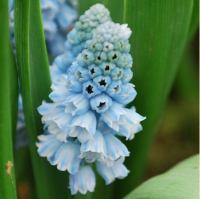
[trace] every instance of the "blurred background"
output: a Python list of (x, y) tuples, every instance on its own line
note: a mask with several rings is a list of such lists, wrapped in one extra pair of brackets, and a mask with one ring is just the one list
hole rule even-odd
[(197, 30), (194, 37), (188, 44), (182, 56), (182, 59), (171, 91), (168, 100), (161, 118), (160, 117), (160, 122), (153, 145), (151, 149), (145, 177), (146, 179), (164, 172), (170, 168), (177, 163), (186, 158), (199, 152), (199, 31)]

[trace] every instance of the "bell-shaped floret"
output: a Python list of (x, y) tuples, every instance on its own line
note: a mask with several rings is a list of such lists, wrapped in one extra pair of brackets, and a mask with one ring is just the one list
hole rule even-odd
[(56, 66), (57, 67), (64, 73), (66, 73), (67, 69), (66, 71), (66, 65), (64, 61), (64, 54), (57, 56), (54, 60), (52, 65)]
[(36, 143), (38, 150), (39, 155), (43, 157), (47, 157), (47, 160), (53, 165), (57, 165), (57, 168), (62, 171), (68, 170), (69, 173), (74, 174), (77, 172), (80, 164), (81, 159), (77, 157), (80, 153), (80, 145), (70, 141), (66, 143), (58, 141), (55, 136), (48, 133), (46, 133), (46, 134), (38, 136), (39, 142)]
[(60, 81), (61, 76), (63, 75), (63, 71), (60, 70), (57, 66), (53, 65), (51, 66), (50, 67), (51, 78), (52, 82), (56, 82)]
[(70, 113), (74, 116), (75, 115), (81, 115), (85, 113), (89, 110), (90, 106), (89, 100), (83, 95), (85, 94), (79, 93), (70, 92), (63, 103), (66, 107), (65, 106), (65, 111), (66, 113)]
[(88, 73), (88, 69), (84, 68), (83, 67), (79, 65), (79, 68), (78, 66), (75, 72), (75, 75), (78, 80), (83, 83), (83, 82), (87, 81), (91, 79)]
[(101, 93), (101, 92), (95, 84), (90, 80), (83, 83), (83, 94), (88, 98), (90, 98), (95, 96)]
[(69, 132), (69, 136), (72, 137), (77, 137), (80, 142), (83, 143), (87, 141), (88, 139), (92, 139), (94, 134), (95, 134), (96, 130), (96, 118), (95, 113), (89, 110), (89, 111), (82, 115), (75, 115), (72, 120), (71, 125), (69, 125), (71, 128)]
[(58, 170), (64, 171), (67, 170), (70, 174), (74, 174), (78, 171), (81, 160), (78, 156), (79, 156), (80, 152), (80, 146), (79, 144), (72, 141), (67, 141), (69, 142), (65, 143), (60, 142), (60, 145), (53, 157), (50, 159), (50, 163), (53, 165), (57, 165)]
[[(109, 107), (106, 111), (101, 114), (101, 116), (103, 120), (109, 127), (115, 129), (113, 130), (119, 131), (119, 125), (121, 124), (125, 124), (125, 120), (126, 121), (124, 117), (123, 116), (125, 115), (125, 111), (123, 107), (118, 103), (113, 101), (112, 106)], [(120, 119), (121, 117), (121, 121)]]
[(53, 120), (53, 116), (54, 117), (60, 113), (62, 113), (64, 110), (64, 106), (61, 106), (57, 108), (55, 108), (55, 103), (48, 103), (44, 101), (43, 101), (41, 106), (38, 107), (38, 111), (42, 116), (43, 114), (42, 121), (45, 125), (46, 123), (47, 125), (48, 121), (52, 121)]
[(66, 80), (66, 84), (65, 85), (69, 91), (74, 92), (78, 92), (76, 93), (82, 92), (82, 85), (80, 81), (78, 81), (78, 80), (74, 75), (70, 75)]
[(97, 112), (100, 113), (102, 113), (109, 109), (110, 106), (112, 106), (113, 102), (111, 98), (106, 94), (105, 93), (101, 93), (101, 94), (94, 97), (90, 99), (91, 108)]
[(111, 183), (115, 180), (115, 178), (123, 179), (124, 178), (128, 175), (129, 171), (127, 169), (124, 165), (123, 162), (123, 158), (120, 159), (114, 162), (112, 166), (110, 167), (109, 167), (105, 164), (102, 163), (98, 161), (96, 163), (96, 167), (99, 174), (103, 177), (106, 182), (106, 186), (107, 185)]
[(100, 91), (105, 91), (111, 82), (111, 78), (108, 76), (104, 76), (100, 75), (96, 77), (93, 79), (93, 81), (96, 85)]
[(61, 102), (65, 101), (66, 97), (68, 96), (70, 91), (66, 88), (65, 83), (65, 82), (64, 78), (61, 78), (61, 81), (57, 82), (53, 84), (52, 83), (51, 89), (54, 91), (49, 95), (50, 99), (51, 99), (55, 102)]
[(95, 54), (91, 51), (87, 49), (84, 49), (77, 57), (77, 59), (76, 59), (79, 65), (82, 66), (86, 66), (86, 65), (88, 66), (93, 63), (94, 63), (95, 59)]
[(86, 165), (82, 166), (80, 166), (79, 170), (76, 174), (72, 175), (72, 173), (69, 178), (70, 182), (70, 184), (71, 194), (74, 195), (79, 191), (80, 193), (85, 194), (87, 193), (87, 191), (93, 192), (96, 184), (96, 180), (95, 175), (90, 166)]
[(113, 63), (109, 62), (103, 62), (103, 63), (98, 66), (103, 70), (104, 75), (110, 75), (112, 70), (117, 66)]
[(61, 144), (61, 142), (56, 139), (55, 135), (52, 135), (47, 132), (48, 133), (38, 136), (39, 142), (36, 143), (36, 145), (38, 148), (38, 152), (41, 157), (47, 157), (48, 161), (50, 161), (54, 156), (57, 150)]
[(69, 129), (67, 125), (69, 125), (72, 120), (72, 118), (71, 114), (68, 114), (64, 112), (65, 108), (64, 105), (58, 106), (57, 104), (57, 108), (55, 103), (49, 103), (43, 102), (43, 103), (38, 109), (39, 112), (42, 116), (43, 114), (42, 121), (45, 124), (44, 129), (48, 129), (49, 133), (55, 135), (57, 140), (67, 142), (68, 129)]
[(52, 123), (48, 128), (49, 132), (55, 135), (56, 135), (57, 140), (61, 141), (62, 143), (62, 141), (67, 142), (67, 137), (70, 129), (69, 125), (71, 124), (72, 118), (73, 118), (71, 114), (69, 113), (68, 113), (63, 112), (59, 114), (54, 117), (53, 120), (56, 123)]
[(129, 69), (125, 69), (124, 71), (123, 69), (123, 78), (122, 76), (121, 80), (123, 83), (127, 83), (131, 80), (133, 76), (133, 72)]
[(111, 96), (115, 101), (121, 104), (125, 105), (133, 101), (137, 94), (136, 90), (134, 89), (134, 85), (129, 83), (125, 84), (121, 84), (123, 83), (119, 80), (118, 81), (114, 81), (110, 84), (108, 88), (105, 92)]
[[(132, 139), (134, 138), (134, 134), (142, 130), (142, 125), (141, 127), (140, 122), (147, 118), (140, 115), (137, 113), (136, 112), (134, 108), (130, 109), (124, 108), (121, 107), (121, 113), (119, 112), (114, 112), (117, 107), (119, 111), (120, 105), (116, 103), (113, 103), (113, 106), (112, 106), (105, 112), (101, 114), (101, 116), (104, 122), (113, 130), (112, 134), (115, 134), (121, 136), (125, 136), (127, 140), (128, 139)], [(115, 115), (115, 117), (112, 116)]]
[(81, 150), (80, 148), (81, 153), (82, 154), (78, 157), (85, 158), (86, 161), (90, 163), (95, 161), (97, 160), (103, 162), (104, 162), (107, 157), (106, 143), (105, 142), (103, 134), (99, 131), (97, 130), (95, 134), (94, 135), (92, 140), (88, 140), (84, 143), (81, 146)]
[(88, 76), (92, 79), (97, 76), (102, 74), (102, 70), (97, 66), (94, 64), (92, 64), (88, 66)]
[[(130, 108), (132, 109), (126, 109), (125, 107), (126, 115), (126, 122), (127, 120), (125, 127), (126, 125), (126, 130), (121, 124), (120, 127), (121, 131), (119, 130), (116, 134), (120, 135), (120, 132), (123, 132), (123, 134), (126, 134), (126, 139), (132, 140), (134, 138), (135, 134), (136, 133), (142, 130), (142, 127), (140, 123), (142, 121), (147, 118), (140, 115), (137, 113), (136, 112), (135, 107)], [(123, 129), (125, 130), (122, 130)]]
[(129, 156), (129, 152), (130, 153), (125, 145), (117, 138), (113, 135), (109, 133), (105, 134), (104, 133), (104, 137), (106, 144), (107, 151), (108, 157), (109, 159), (114, 161), (115, 160), (116, 160), (121, 157), (124, 157)]

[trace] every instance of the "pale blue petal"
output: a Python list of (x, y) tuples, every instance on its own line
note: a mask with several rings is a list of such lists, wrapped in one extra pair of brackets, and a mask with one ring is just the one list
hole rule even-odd
[(48, 130), (51, 134), (56, 135), (60, 133), (62, 133), (61, 129), (59, 128), (57, 124), (53, 121), (51, 122), (50, 122), (48, 126)]
[(65, 101), (66, 97), (68, 96), (69, 92), (68, 90), (58, 90), (54, 91), (49, 95), (50, 99), (51, 99), (55, 102), (61, 102)]
[(69, 136), (72, 137), (77, 137), (80, 142), (83, 143), (87, 141), (88, 139), (92, 139), (93, 135), (92, 137), (92, 134), (85, 129), (79, 126), (74, 126), (70, 129)]
[(40, 142), (37, 142), (36, 145), (38, 148), (38, 150), (37, 150), (40, 156), (44, 157), (48, 157), (47, 158), (49, 162), (54, 156), (58, 148), (60, 147), (61, 143), (62, 142), (57, 141), (54, 135), (49, 134), (47, 135), (42, 135), (38, 136), (38, 138)]
[(125, 69), (123, 72), (123, 78), (122, 76), (121, 80), (123, 83), (127, 83), (132, 79), (133, 75), (133, 73), (131, 69)]
[(66, 64), (64, 62), (64, 56), (62, 55), (60, 55), (56, 57), (53, 62), (53, 65), (58, 67), (62, 72), (63, 70), (63, 73), (65, 73), (67, 68)]
[(87, 191), (93, 192), (95, 187), (96, 183), (95, 175), (90, 166), (86, 165), (85, 166), (81, 166), (79, 170), (76, 174), (72, 175), (70, 175), (70, 184), (71, 194), (73, 195), (77, 193), (78, 191), (82, 194), (86, 194)]
[(109, 157), (109, 159), (114, 160), (115, 160), (122, 156), (129, 156), (129, 152), (130, 153), (124, 144), (118, 139), (113, 135), (111, 134), (105, 134), (104, 136), (106, 143), (107, 152)]
[(80, 93), (78, 92), (82, 92), (82, 86), (81, 82), (78, 81), (75, 76), (73, 76), (67, 81), (66, 86), (68, 89), (70, 91)]
[[(75, 93), (71, 93), (66, 99), (64, 103), (62, 103), (66, 105), (66, 111), (68, 111), (68, 109), (72, 110), (73, 108), (72, 115), (81, 115), (85, 113), (89, 110), (90, 106), (89, 100), (86, 98), (85, 97), (82, 93), (79, 94)], [(70, 106), (69, 102), (72, 103)], [(68, 107), (69, 105), (69, 109)]]
[(119, 120), (121, 115), (125, 114), (125, 112), (122, 106), (119, 104), (115, 102), (113, 102), (113, 105), (105, 112), (101, 114), (102, 118), (107, 125), (112, 128), (113, 128), (118, 131), (119, 128), (117, 123), (114, 123)]
[(71, 123), (72, 119), (72, 118), (71, 114), (70, 114), (63, 112), (59, 114), (54, 117), (54, 120), (56, 124), (57, 124), (59, 128), (63, 130)]
[(127, 140), (129, 136), (131, 131), (130, 132), (130, 127), (127, 125), (119, 125), (119, 131), (117, 132), (116, 130), (115, 133), (116, 135), (123, 136), (127, 138)]
[(124, 178), (128, 175), (129, 171), (127, 169), (121, 162), (117, 161), (115, 162), (114, 162), (113, 166), (109, 167), (105, 164), (99, 163), (101, 162), (96, 162), (96, 167), (99, 174), (103, 177), (106, 182), (106, 186), (107, 185), (111, 183), (116, 179), (114, 178), (118, 178), (120, 179)]
[(51, 161), (52, 166), (53, 165), (57, 165), (58, 170), (64, 171), (67, 170), (70, 174), (74, 174), (78, 171), (81, 159), (77, 157), (80, 153), (80, 145), (69, 141), (70, 142), (64, 143), (62, 143), (62, 144), (57, 151), (54, 157), (54, 160)]
[(126, 112), (126, 118), (129, 123), (134, 124), (144, 120), (145, 119), (147, 118), (140, 115), (133, 110), (125, 108), (124, 109)]
[(110, 168), (111, 167), (107, 167), (107, 165), (102, 163), (98, 161), (96, 163), (96, 167), (97, 171), (102, 178), (104, 178), (105, 182), (106, 180), (106, 185), (110, 184), (111, 183), (115, 180), (115, 177), (113, 173)]
[(45, 115), (52, 114), (52, 113), (54, 110), (54, 104), (52, 103), (48, 103), (44, 101), (43, 101), (42, 105), (37, 108), (39, 113), (42, 115)]
[[(106, 144), (102, 133), (100, 131), (96, 131), (96, 132), (91, 140), (87, 140), (86, 142), (81, 145), (81, 156), (79, 157), (85, 158), (87, 162), (92, 162), (96, 160), (103, 161), (107, 156)], [(92, 154), (89, 152), (93, 152)]]
[(93, 81), (96, 85), (100, 91), (105, 91), (111, 82), (111, 78), (108, 76), (104, 76), (100, 75), (96, 77), (93, 79)]
[(53, 65), (54, 66), (50, 66), (50, 70), (51, 78), (52, 82), (58, 82), (63, 74), (63, 71), (59, 68), (58, 67)]
[(71, 126), (79, 126), (86, 129), (89, 132), (93, 135), (95, 134), (96, 130), (96, 118), (95, 114), (91, 111), (86, 112), (84, 115), (77, 116), (79, 115), (74, 116), (72, 121)]

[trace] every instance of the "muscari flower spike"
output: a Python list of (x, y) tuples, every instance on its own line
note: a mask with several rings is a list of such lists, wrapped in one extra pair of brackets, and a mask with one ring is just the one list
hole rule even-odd
[[(62, 76), (59, 81), (54, 82), (51, 87), (53, 91), (49, 96), (54, 103), (44, 103), (37, 109), (42, 116), (42, 121), (44, 125), (44, 134), (38, 137), (39, 141), (36, 143), (39, 155), (46, 158), (53, 165), (57, 165), (57, 168), (62, 171), (67, 170), (70, 174), (69, 181), (71, 194), (76, 194), (78, 191), (84, 194), (88, 191), (93, 192), (96, 185), (95, 176), (90, 165), (95, 162), (97, 171), (105, 180), (108, 185), (117, 178), (121, 179), (127, 176), (129, 172), (124, 164), (125, 157), (129, 156), (129, 152), (126, 146), (122, 143), (118, 137), (124, 137), (128, 140), (133, 139), (135, 134), (143, 129), (140, 122), (146, 118), (137, 113), (133, 106), (130, 110), (124, 107), (136, 97), (134, 85), (129, 82), (133, 75), (131, 69), (133, 61), (129, 53), (130, 49), (129, 39), (131, 31), (126, 24), (122, 25), (109, 21), (103, 23), (93, 30), (93, 34), (88, 39), (84, 41), (84, 48), (78, 55), (75, 60)], [(86, 15), (90, 19), (95, 17), (93, 10), (100, 15), (105, 12), (104, 6), (97, 4), (88, 10), (81, 18), (85, 19)], [(70, 34), (70, 37), (77, 41), (77, 29)], [(58, 66), (62, 67), (62, 62), (57, 62)]]

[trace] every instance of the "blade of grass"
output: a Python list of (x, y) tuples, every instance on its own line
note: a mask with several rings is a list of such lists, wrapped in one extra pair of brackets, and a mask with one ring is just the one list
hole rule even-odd
[(156, 176), (145, 182), (137, 188), (127, 196), (126, 195), (125, 199), (139, 199), (144, 198), (153, 199), (157, 198), (168, 199), (198, 199), (199, 197), (199, 155), (195, 155), (178, 164), (164, 174)]
[[(157, 125), (171, 87), (173, 83), (184, 47), (185, 47), (187, 35), (192, 13), (193, 1), (169, 0), (159, 1), (161, 0), (150, 1), (146, 0), (142, 1), (132, 0), (125, 0), (125, 21), (133, 32), (130, 41), (132, 46), (131, 53), (134, 59), (134, 64), (132, 68), (134, 73), (133, 81), (139, 94), (133, 102), (139, 113), (148, 117), (142, 124), (144, 130), (136, 135), (135, 139), (127, 144), (129, 149), (132, 153), (131, 157), (127, 159), (125, 163), (130, 171), (131, 171), (128, 177), (122, 181), (117, 181), (115, 198), (122, 198), (126, 193), (131, 191), (141, 180), (143, 176), (148, 155), (156, 130)], [(123, 187), (120, 192), (116, 191)]]
[(21, 88), (25, 116), (26, 126), (28, 136), (30, 152), (32, 161), (36, 185), (37, 198), (40, 199), (70, 198), (69, 194), (67, 172), (59, 172), (56, 167), (51, 166), (48, 161), (38, 155), (36, 146), (37, 136), (38, 135), (43, 133), (43, 127), (41, 121), (41, 117), (37, 111), (37, 108), (41, 103), (43, 99), (48, 100), (48, 96), (50, 92), (50, 87), (51, 83), (47, 56), (42, 25), (40, 9), (40, 0), (15, 0), (15, 29), (16, 43), (17, 57), (19, 69), (20, 84)]
[(0, 97), (1, 101), (0, 106), (1, 113), (0, 114), (0, 144), (1, 148), (0, 153), (0, 198), (8, 198), (17, 199), (17, 195), (16, 188), (14, 167), (13, 156), (13, 142), (12, 135), (16, 128), (17, 114), (18, 85), (17, 80), (17, 73), (15, 65), (15, 61), (13, 58), (13, 53), (10, 46), (9, 37), (8, 2), (7, 0), (2, 0), (0, 4), (0, 25), (1, 29), (0, 34), (0, 78), (1, 82), (0, 87)]

